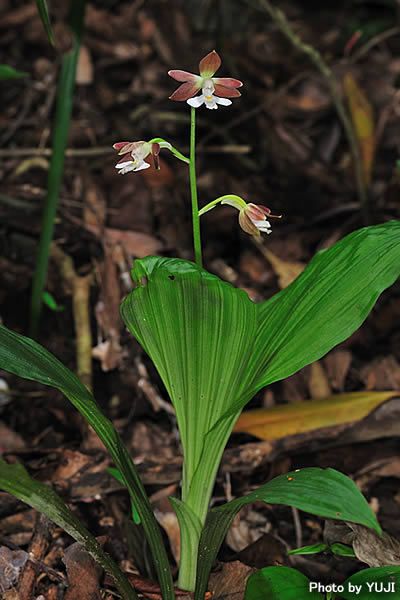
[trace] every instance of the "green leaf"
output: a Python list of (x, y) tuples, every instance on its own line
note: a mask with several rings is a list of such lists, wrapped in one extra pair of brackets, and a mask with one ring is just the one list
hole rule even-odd
[(310, 591), (311, 581), (304, 575), (295, 569), (283, 566), (278, 567), (267, 567), (260, 570), (250, 576), (246, 585), (244, 600), (323, 600), (324, 596), (319, 592), (315, 590)]
[(0, 367), (18, 376), (44, 384), (59, 389), (79, 411), (93, 428), (107, 449), (117, 468), (124, 478), (124, 482), (139, 514), (151, 549), (159, 578), (160, 585), (166, 600), (174, 600), (173, 587), (169, 564), (158, 523), (155, 519), (146, 493), (132, 461), (127, 450), (112, 424), (102, 413), (94, 398), (76, 376), (43, 347), (31, 339), (11, 331), (0, 324)]
[(53, 490), (49, 487), (31, 478), (22, 465), (18, 464), (7, 464), (0, 456), (0, 489), (13, 495), (37, 510), (43, 513), (62, 528), (85, 548), (113, 580), (124, 599), (129, 600), (138, 600), (137, 595), (124, 574), (108, 554), (104, 552), (94, 536), (87, 530)]
[(329, 548), (332, 553), (341, 556), (352, 557), (356, 557), (356, 555), (352, 547), (349, 546), (338, 542), (331, 545)]
[(240, 509), (247, 503), (261, 500), (271, 504), (281, 504), (293, 506), (299, 509), (322, 517), (343, 520), (362, 524), (380, 533), (381, 529), (372, 510), (354, 482), (348, 477), (333, 469), (305, 468), (275, 478), (249, 494), (209, 511), (206, 523), (200, 539), (198, 565), (198, 576), (195, 595), (195, 600), (201, 600), (204, 596), (210, 571), (216, 556), (231, 522)]
[[(44, 205), (39, 246), (36, 259), (35, 271), (33, 280), (31, 301), (30, 330), (32, 337), (37, 337), (42, 301), (42, 296), (46, 278), (50, 244), (52, 239), (54, 225), (62, 181), (66, 146), (67, 146), (72, 108), (77, 64), (81, 45), (81, 38), (84, 25), (85, 0), (70, 0), (68, 22), (75, 37), (72, 50), (63, 55), (60, 75), (58, 85), (56, 111), (52, 144), (52, 150), (47, 185), (47, 192)], [(45, 0), (36, 0), (45, 12), (44, 18), (48, 18)]]
[(343, 583), (344, 591), (340, 593), (343, 598), (347, 600), (382, 600), (382, 598), (387, 598), (395, 600), (399, 597), (400, 583), (400, 566), (382, 566), (384, 567), (370, 568), (366, 569), (354, 574)]
[(46, 0), (35, 0), (42, 23), (49, 39), (50, 43), (54, 46), (54, 39), (52, 31), (51, 26)]
[[(253, 395), (264, 386), (287, 377), (323, 356), (336, 345), (348, 338), (364, 321), (380, 294), (400, 277), (400, 221), (392, 221), (384, 224), (364, 228), (353, 232), (328, 249), (318, 252), (305, 269), (294, 282), (267, 301), (258, 305), (258, 326), (248, 377), (245, 385), (251, 389)], [(243, 406), (242, 399), (237, 399), (226, 413), (227, 417)]]
[[(125, 485), (125, 482), (123, 477), (121, 473), (116, 469), (111, 467), (106, 470), (114, 477), (123, 485)], [(132, 500), (131, 499), (131, 504), (132, 516), (134, 521), (136, 525), (140, 524), (140, 517)]]
[(0, 65), (0, 81), (5, 80), (12, 79), (16, 79), (23, 78), (29, 76), (29, 74), (28, 73), (19, 71), (14, 69), (14, 68), (7, 65)]
[[(211, 489), (204, 488), (208, 481), (213, 483), (220, 456), (237, 414), (226, 422), (211, 436), (205, 439), (237, 395), (245, 377), (252, 351), (257, 322), (256, 305), (250, 301), (245, 292), (237, 289), (190, 262), (178, 259), (148, 257), (135, 262), (132, 277), (135, 283), (135, 289), (122, 303), (120, 316), (152, 359), (167, 389), (175, 408), (181, 437), (184, 456), (184, 468), (182, 486), (182, 499), (187, 502), (201, 520), (205, 516)], [(206, 504), (201, 515), (199, 503)], [(193, 479), (195, 472), (198, 477)]]
[(316, 554), (324, 551), (328, 549), (330, 549), (329, 548), (328, 544), (324, 543), (316, 543), (314, 544), (305, 546), (297, 548), (287, 552), (286, 554), (289, 555), (301, 555)]
[(66, 308), (62, 305), (58, 304), (53, 296), (49, 293), (45, 291), (44, 291), (42, 295), (42, 299), (44, 304), (51, 310), (55, 312), (60, 312), (64, 310)]

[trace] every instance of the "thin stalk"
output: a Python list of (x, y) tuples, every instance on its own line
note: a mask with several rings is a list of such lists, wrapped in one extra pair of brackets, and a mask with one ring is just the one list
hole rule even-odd
[(190, 160), (189, 165), (190, 179), (190, 183), (192, 206), (193, 239), (194, 243), (195, 261), (198, 266), (202, 268), (202, 256), (200, 232), (200, 223), (198, 207), (196, 174), (195, 163), (195, 108), (191, 106), (191, 117), (190, 140)]

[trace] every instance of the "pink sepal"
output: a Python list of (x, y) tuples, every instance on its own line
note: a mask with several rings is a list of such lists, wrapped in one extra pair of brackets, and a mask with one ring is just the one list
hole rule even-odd
[(229, 98), (239, 97), (242, 95), (241, 94), (238, 90), (234, 88), (230, 88), (219, 84), (215, 84), (215, 80), (213, 80), (214, 85), (215, 89), (215, 95), (220, 96), (218, 97)]
[(201, 77), (200, 79), (200, 83), (194, 82), (187, 82), (180, 85), (173, 93), (170, 97), (171, 100), (183, 101), (188, 99), (194, 96), (201, 88)]
[(201, 86), (202, 79), (200, 76), (183, 70), (170, 70), (167, 74), (176, 80), (182, 82), (194, 81), (198, 81)]
[(221, 65), (221, 60), (217, 52), (214, 50), (208, 54), (200, 61), (199, 66), (199, 71), (202, 78), (207, 79), (212, 77)]

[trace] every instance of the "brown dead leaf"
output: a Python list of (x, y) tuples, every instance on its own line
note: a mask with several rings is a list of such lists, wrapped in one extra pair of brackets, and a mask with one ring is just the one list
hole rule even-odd
[(311, 399), (325, 398), (331, 395), (331, 391), (328, 379), (325, 370), (321, 361), (316, 361), (311, 364), (309, 380), (308, 381), (308, 386)]
[(357, 392), (334, 395), (324, 399), (314, 400), (294, 404), (280, 405), (269, 408), (254, 409), (241, 414), (234, 428), (235, 432), (245, 432), (266, 440), (271, 440), (310, 431), (321, 428), (361, 420), (381, 404), (394, 397), (398, 396), (399, 392), (393, 391), (389, 392)]
[(86, 226), (91, 231), (103, 240), (103, 232), (106, 219), (106, 209), (107, 209), (105, 197), (103, 192), (91, 176), (85, 175), (84, 185), (85, 187), (85, 194), (83, 208), (83, 219)]
[(240, 512), (235, 516), (227, 533), (226, 538), (226, 542), (232, 550), (239, 552), (243, 550), (262, 536), (266, 532), (267, 522), (266, 517), (259, 512), (255, 511), (251, 505), (245, 505)]
[(8, 427), (4, 422), (0, 421), (0, 455), (4, 454), (4, 452), (9, 452), (13, 450), (21, 449), (25, 447), (25, 443), (22, 437), (17, 433)]
[(262, 244), (257, 243), (257, 245), (264, 256), (271, 264), (276, 275), (277, 275), (279, 287), (282, 289), (286, 287), (297, 278), (304, 269), (306, 265), (302, 263), (293, 261), (286, 261), (281, 259), (270, 251), (267, 247)]
[(80, 49), (77, 66), (76, 77), (76, 84), (81, 85), (89, 85), (93, 83), (94, 77), (94, 72), (92, 58), (87, 46), (82, 45)]
[(358, 559), (372, 567), (376, 567), (392, 565), (400, 565), (400, 542), (384, 531), (381, 537), (374, 531), (361, 525), (349, 522), (347, 524), (353, 533), (353, 538), (352, 543), (354, 551)]
[(352, 359), (352, 355), (350, 351), (341, 349), (331, 351), (328, 355), (324, 357), (323, 362), (326, 368), (330, 383), (333, 389), (340, 392), (343, 391), (345, 379), (349, 370)]
[(29, 557), (28, 553), (22, 550), (14, 551), (5, 546), (0, 546), (0, 592), (3, 592), (15, 586), (24, 567)]
[(148, 234), (135, 231), (129, 231), (107, 228), (105, 231), (105, 242), (111, 246), (117, 244), (121, 244), (125, 252), (129, 256), (133, 256), (139, 258), (143, 258), (151, 254), (157, 254), (162, 250), (163, 246), (162, 242)]
[[(152, 504), (155, 516), (158, 522), (167, 533), (172, 554), (177, 564), (179, 564), (180, 559), (181, 545), (179, 523), (175, 512), (166, 494), (164, 497), (160, 498), (155, 501), (152, 497)], [(169, 495), (176, 489), (176, 484), (173, 484), (166, 493)]]
[(247, 580), (252, 573), (255, 572), (255, 569), (244, 564), (239, 561), (234, 561), (227, 563), (222, 563), (221, 567), (212, 573), (209, 580), (208, 589), (211, 593), (212, 598), (229, 598), (229, 600), (243, 600)]
[(55, 480), (68, 479), (72, 477), (76, 474), (83, 468), (88, 466), (92, 461), (88, 456), (78, 451), (67, 449), (63, 450), (62, 456), (62, 460), (56, 470), (53, 474), (52, 479)]
[(92, 350), (92, 356), (101, 361), (103, 371), (107, 371), (117, 367), (121, 357), (120, 337), (121, 325), (119, 317), (119, 308), (121, 297), (120, 283), (117, 274), (117, 268), (113, 259), (112, 250), (111, 246), (105, 245), (105, 263), (99, 267), (98, 271), (100, 286), (100, 298), (96, 305), (95, 314), (98, 327), (98, 344)]
[(360, 148), (363, 164), (365, 185), (370, 186), (375, 153), (375, 130), (373, 109), (365, 93), (359, 86), (356, 81), (350, 73), (346, 73), (344, 80), (344, 87), (348, 102), (355, 132)]
[(78, 542), (74, 543), (65, 550), (63, 561), (66, 566), (68, 581), (68, 587), (64, 596), (64, 600), (100, 600), (101, 598), (99, 581), (102, 570), (96, 562), (84, 548)]
[(379, 390), (396, 389), (400, 389), (400, 364), (392, 354), (384, 357), (377, 357), (360, 370), (360, 375), (368, 390), (372, 388)]

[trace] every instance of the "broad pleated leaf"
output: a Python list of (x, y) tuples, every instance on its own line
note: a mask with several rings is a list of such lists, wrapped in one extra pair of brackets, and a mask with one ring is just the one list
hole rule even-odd
[(195, 600), (201, 600), (204, 596), (210, 571), (213, 563), (227, 531), (234, 517), (245, 504), (260, 500), (272, 504), (281, 504), (293, 506), (299, 509), (322, 517), (342, 520), (362, 524), (381, 533), (381, 529), (372, 510), (354, 482), (343, 474), (333, 469), (305, 468), (275, 478), (249, 494), (209, 511), (206, 523), (200, 539), (199, 550), (197, 580), (195, 595)]
[(115, 430), (111, 422), (104, 416), (92, 395), (76, 376), (43, 347), (31, 339), (9, 330), (0, 323), (0, 367), (18, 376), (44, 384), (59, 389), (79, 411), (93, 428), (109, 452), (117, 468), (122, 475), (133, 502), (139, 514), (149, 542), (165, 599), (173, 600), (173, 587), (169, 564), (159, 527), (155, 519), (145, 491), (131, 459), (122, 441)]
[[(132, 274), (136, 287), (121, 305), (121, 317), (152, 359), (169, 393), (176, 411), (184, 454), (183, 501), (190, 492), (195, 503), (204, 499), (204, 487), (209, 480), (213, 481), (221, 453), (237, 414), (229, 418), (229, 427), (223, 426), (207, 437), (207, 453), (205, 453), (205, 438), (238, 395), (247, 371), (252, 352), (257, 323), (257, 307), (249, 299), (244, 291), (238, 290), (190, 262), (183, 260), (155, 257), (136, 260)], [(201, 471), (196, 489), (192, 477), (200, 464)], [(192, 486), (190, 491), (186, 487), (190, 482)]]
[(84, 547), (103, 568), (113, 580), (123, 598), (127, 600), (138, 600), (137, 595), (127, 579), (113, 560), (101, 547), (94, 536), (87, 530), (53, 490), (44, 484), (32, 479), (21, 464), (7, 464), (0, 456), (0, 489), (13, 495), (37, 510), (43, 513), (56, 523)]
[[(265, 302), (257, 305), (258, 326), (246, 380), (242, 386), (253, 395), (264, 386), (287, 377), (323, 356), (336, 345), (348, 338), (364, 321), (380, 294), (400, 277), (400, 221), (393, 221), (380, 225), (368, 227), (353, 232), (328, 249), (318, 252), (302, 273), (294, 282)], [(238, 397), (225, 415), (229, 416), (243, 407), (243, 400)]]
[(321, 593), (314, 589), (310, 591), (310, 580), (298, 570), (288, 567), (283, 566), (279, 567), (268, 567), (261, 569), (249, 577), (246, 586), (244, 600), (323, 600), (325, 596)]

